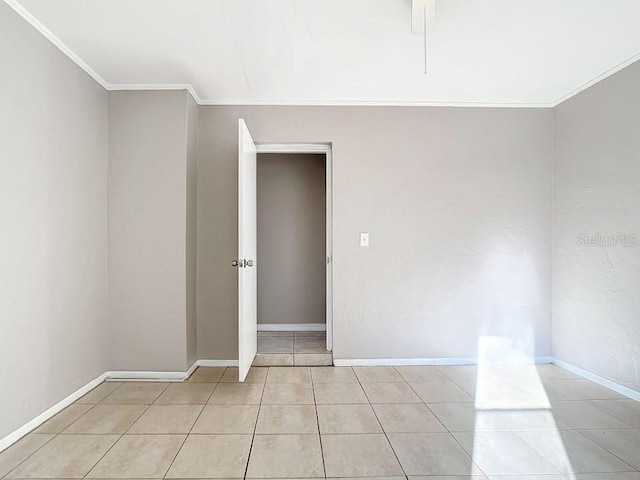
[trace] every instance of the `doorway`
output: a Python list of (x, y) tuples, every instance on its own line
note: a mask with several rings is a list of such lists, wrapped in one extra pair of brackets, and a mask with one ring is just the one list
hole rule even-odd
[[(255, 363), (258, 348), (258, 271), (262, 262), (258, 255), (258, 229), (257, 166), (259, 154), (318, 154), (324, 156), (324, 191), (325, 195), (324, 224), (325, 251), (321, 259), (325, 267), (324, 290), (325, 306), (324, 312), (325, 320), (324, 354), (331, 354), (333, 349), (332, 238), (332, 165), (331, 146), (327, 144), (264, 144), (256, 145), (244, 120), (239, 118), (238, 123), (238, 258), (231, 261), (231, 265), (238, 268), (238, 348), (239, 382), (244, 381), (252, 365), (260, 364), (259, 360)], [(295, 338), (305, 336), (303, 332), (309, 330), (308, 326), (288, 327), (281, 335), (289, 334), (293, 339), (295, 348)], [(308, 259), (302, 257), (296, 262), (285, 262), (298, 269), (304, 269)], [(265, 331), (277, 332), (281, 327), (271, 325), (260, 327)], [(268, 277), (267, 282), (277, 282), (283, 273), (276, 273), (274, 278)], [(280, 299), (285, 298), (287, 291), (279, 295)], [(294, 353), (292, 355), (290, 364), (295, 364)], [(308, 343), (308, 340), (299, 340), (300, 344)], [(296, 323), (310, 323), (307, 321), (297, 321)], [(306, 336), (312, 336), (313, 330)], [(316, 360), (309, 357), (309, 361)]]
[(258, 332), (257, 355), (253, 365), (331, 365), (333, 360), (326, 341), (327, 319), (327, 267), (329, 260), (327, 253), (327, 153), (305, 152), (263, 152), (258, 144), (256, 183), (257, 187), (257, 255), (260, 261), (257, 267), (257, 322)]

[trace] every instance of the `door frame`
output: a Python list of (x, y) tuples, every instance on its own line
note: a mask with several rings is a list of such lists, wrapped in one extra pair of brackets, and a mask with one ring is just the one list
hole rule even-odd
[(325, 251), (326, 261), (326, 347), (328, 351), (333, 351), (333, 267), (332, 240), (333, 236), (332, 213), (333, 204), (332, 183), (332, 143), (309, 143), (301, 144), (269, 143), (256, 143), (256, 150), (258, 155), (262, 153), (307, 154), (324, 154), (326, 159), (325, 167), (326, 207), (326, 247)]

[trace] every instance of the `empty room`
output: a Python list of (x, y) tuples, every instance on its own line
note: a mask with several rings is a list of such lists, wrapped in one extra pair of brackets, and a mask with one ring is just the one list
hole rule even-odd
[(1, 0), (0, 13), (0, 479), (640, 480), (640, 1), (631, 0)]

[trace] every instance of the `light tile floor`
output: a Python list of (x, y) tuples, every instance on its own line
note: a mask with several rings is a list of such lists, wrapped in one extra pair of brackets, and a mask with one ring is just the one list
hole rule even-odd
[(437, 480), (485, 479), (494, 480), (640, 480), (640, 404), (552, 365), (496, 367), (253, 367), (245, 384), (237, 383), (237, 368), (200, 368), (184, 383), (103, 383), (0, 455), (0, 478), (99, 478), (103, 479), (220, 478), (377, 478)]
[(329, 366), (333, 364), (332, 354), (326, 348), (326, 333), (322, 331), (302, 331), (298, 332), (286, 331), (271, 332), (267, 331), (258, 332), (257, 353), (253, 366)]

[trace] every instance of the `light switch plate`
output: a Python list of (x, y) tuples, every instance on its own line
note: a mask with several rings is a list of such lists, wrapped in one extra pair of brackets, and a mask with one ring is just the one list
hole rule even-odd
[(364, 233), (360, 233), (360, 246), (363, 247), (368, 247), (369, 245), (369, 233), (363, 232)]

